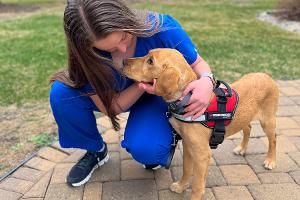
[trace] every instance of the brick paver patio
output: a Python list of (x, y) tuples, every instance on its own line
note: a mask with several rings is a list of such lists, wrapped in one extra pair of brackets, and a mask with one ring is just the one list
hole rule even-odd
[[(120, 115), (122, 131), (115, 133), (112, 129), (107, 117), (98, 118), (99, 129), (103, 132), (103, 136), (108, 145), (110, 158), (109, 162), (95, 171), (91, 179), (86, 185), (76, 188), (68, 187), (65, 183), (65, 178), (69, 170), (78, 159), (85, 153), (81, 150), (60, 148), (58, 143), (40, 150), (37, 155), (27, 162), (15, 172), (0, 183), (0, 199), (7, 200), (25, 199), (30, 200), (106, 200), (172, 200), (189, 199), (191, 189), (180, 195), (173, 193), (167, 189), (173, 180), (178, 180), (182, 173), (182, 144), (179, 145), (170, 170), (160, 169), (154, 172), (144, 170), (141, 165), (134, 161), (128, 153), (119, 147), (119, 143), (122, 138), (128, 113)], [(262, 165), (267, 149), (268, 142), (258, 122), (252, 122), (252, 133), (247, 153), (245, 157), (234, 155), (231, 150), (238, 144), (241, 137), (240, 133), (226, 140), (218, 149), (213, 151), (213, 158), (210, 163), (205, 199), (230, 200), (249, 200), (253, 199), (262, 200), (300, 200), (300, 80), (277, 82), (280, 87), (280, 99), (277, 120), (277, 167), (270, 171), (264, 169)]]

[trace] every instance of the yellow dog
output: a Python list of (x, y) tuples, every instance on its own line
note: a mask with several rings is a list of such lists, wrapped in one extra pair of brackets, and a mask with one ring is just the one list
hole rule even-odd
[[(275, 117), (277, 109), (279, 93), (278, 88), (274, 80), (266, 74), (262, 73), (252, 73), (244, 76), (237, 81), (230, 85), (239, 95), (239, 103), (236, 109), (235, 115), (232, 121), (226, 128), (225, 138), (242, 130), (244, 135), (242, 142), (233, 150), (237, 154), (244, 155), (246, 151), (251, 129), (250, 122), (253, 120), (259, 120), (261, 125), (269, 140), (269, 147), (267, 156), (264, 162), (265, 168), (271, 169), (275, 167), (276, 155), (276, 137), (275, 133), (276, 121)], [(184, 58), (178, 50), (170, 49), (154, 49), (149, 52), (149, 54), (143, 57), (127, 59), (124, 63), (123, 71), (125, 75), (139, 82), (152, 82), (156, 78), (155, 94), (163, 97), (167, 103), (177, 100), (181, 95), (186, 86), (191, 82), (197, 79), (196, 75)], [(191, 200), (198, 200), (203, 197), (205, 190), (205, 184), (211, 153), (209, 142), (211, 136), (212, 130), (199, 123), (186, 123), (171, 117), (170, 122), (175, 130), (181, 135), (183, 142), (183, 175), (179, 181), (171, 184), (170, 189), (175, 192), (180, 193), (184, 191), (188, 186), (189, 178), (193, 175)]]

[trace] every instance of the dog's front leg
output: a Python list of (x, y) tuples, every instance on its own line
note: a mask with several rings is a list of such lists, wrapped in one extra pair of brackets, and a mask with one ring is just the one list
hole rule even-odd
[(189, 179), (191, 176), (193, 172), (193, 164), (191, 152), (184, 140), (183, 141), (183, 174), (180, 180), (171, 184), (170, 189), (172, 191), (177, 193), (181, 193), (188, 188), (189, 184)]
[(202, 199), (205, 192), (205, 187), (206, 179), (208, 171), (208, 168), (211, 156), (211, 152), (209, 146), (207, 145), (203, 145), (205, 146), (198, 146), (193, 154), (193, 173), (192, 192), (191, 200), (200, 200)]

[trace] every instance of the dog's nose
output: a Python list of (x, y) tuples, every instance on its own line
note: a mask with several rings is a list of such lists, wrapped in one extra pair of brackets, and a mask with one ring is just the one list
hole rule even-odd
[(125, 59), (123, 61), (123, 67), (128, 65), (128, 61), (129, 60)]

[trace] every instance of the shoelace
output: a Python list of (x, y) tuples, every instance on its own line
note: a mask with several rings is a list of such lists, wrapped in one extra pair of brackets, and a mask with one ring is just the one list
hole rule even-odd
[(95, 153), (88, 152), (79, 160), (81, 161), (79, 161), (77, 166), (81, 168), (86, 168), (95, 158), (96, 160), (96, 156)]

